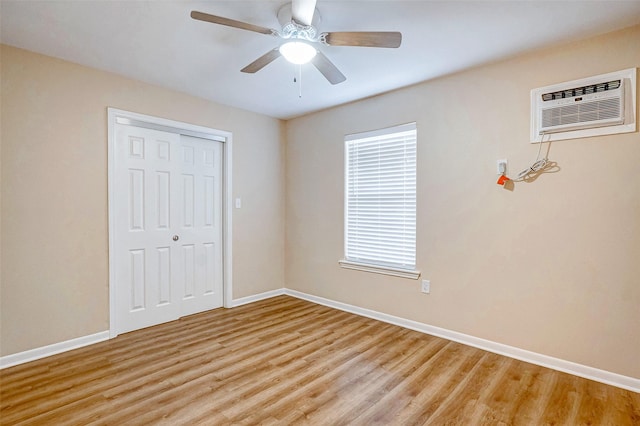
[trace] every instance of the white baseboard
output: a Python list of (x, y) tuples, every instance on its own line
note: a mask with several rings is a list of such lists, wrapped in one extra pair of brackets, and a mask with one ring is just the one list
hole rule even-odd
[(478, 348), (484, 350), (530, 363), (621, 388), (635, 392), (640, 393), (640, 379), (622, 375), (537, 353), (453, 331), (402, 318), (308, 294), (293, 290), (285, 289), (284, 294), (294, 297), (388, 323)]
[[(2, 369), (21, 364), (64, 352), (107, 340), (111, 337), (116, 337), (110, 335), (110, 331), (103, 331), (103, 332), (81, 337), (18, 353), (0, 357), (0, 369)], [(284, 288), (274, 290), (233, 300), (232, 307), (235, 307), (262, 300), (285, 294)]]
[(285, 288), (278, 289), (269, 291), (262, 293), (241, 298), (232, 300), (232, 307), (235, 307), (247, 304), (266, 299), (286, 294), (285, 293)]
[(2, 369), (32, 361), (57, 354), (82, 347), (110, 339), (109, 338), (109, 330), (77, 338), (18, 353), (0, 357), (0, 369)]

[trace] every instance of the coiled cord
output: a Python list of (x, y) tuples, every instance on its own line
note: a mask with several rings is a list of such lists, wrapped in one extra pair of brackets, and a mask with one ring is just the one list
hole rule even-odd
[(538, 172), (544, 170), (548, 163), (548, 158), (544, 158), (536, 161), (528, 168), (520, 172), (517, 176), (516, 180), (521, 181), (519, 180), (524, 180), (530, 176), (530, 175)]
[(547, 157), (540, 159), (541, 150), (544, 136), (543, 135), (539, 143), (539, 147), (536, 159), (533, 164), (526, 169), (522, 170), (513, 181), (525, 181), (537, 173), (544, 171), (550, 163)]

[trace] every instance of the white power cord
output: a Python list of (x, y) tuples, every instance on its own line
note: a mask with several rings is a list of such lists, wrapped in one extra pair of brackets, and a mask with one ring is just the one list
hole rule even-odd
[(539, 142), (539, 147), (535, 162), (530, 166), (526, 169), (521, 171), (514, 180), (517, 181), (524, 181), (531, 176), (531, 175), (544, 170), (549, 164), (549, 161), (547, 157), (540, 159), (540, 156), (544, 135)]

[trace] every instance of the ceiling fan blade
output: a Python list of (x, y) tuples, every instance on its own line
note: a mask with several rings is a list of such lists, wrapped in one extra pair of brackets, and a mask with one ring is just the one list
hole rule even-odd
[(282, 55), (277, 48), (268, 52), (262, 56), (257, 59), (253, 62), (242, 69), (241, 72), (248, 73), (254, 73), (260, 70)]
[(197, 11), (192, 11), (190, 16), (194, 19), (203, 21), (227, 26), (246, 30), (268, 35), (277, 33), (276, 31), (268, 28), (255, 25), (231, 19), (209, 14)]
[(338, 69), (322, 52), (318, 51), (315, 57), (311, 61), (313, 64), (323, 75), (331, 84), (335, 85), (345, 81), (346, 78)]
[(401, 45), (402, 35), (400, 32), (329, 32), (327, 33), (321, 33), (321, 39), (327, 44), (333, 46), (347, 46), (370, 47), (396, 48)]
[(312, 23), (314, 13), (316, 5), (316, 0), (292, 0), (292, 17), (294, 21), (298, 23), (309, 27)]

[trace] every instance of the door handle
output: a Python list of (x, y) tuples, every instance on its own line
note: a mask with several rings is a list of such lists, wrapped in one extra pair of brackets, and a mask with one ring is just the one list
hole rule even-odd
[(179, 236), (177, 235), (175, 235), (172, 237), (173, 241), (177, 241), (179, 240)]

